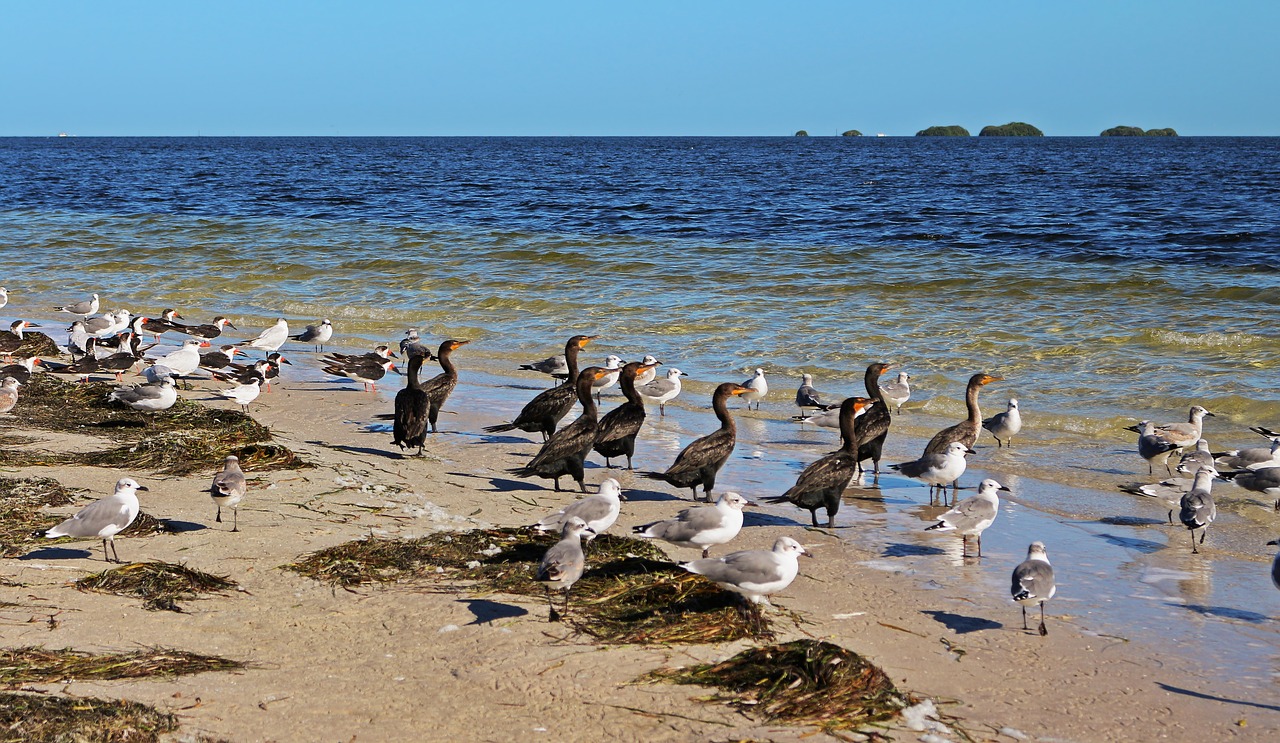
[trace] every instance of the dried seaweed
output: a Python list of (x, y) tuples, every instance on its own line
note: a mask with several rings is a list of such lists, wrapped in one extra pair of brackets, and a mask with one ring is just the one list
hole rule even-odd
[(0, 651), (0, 684), (44, 683), (79, 680), (105, 680), (179, 676), (211, 671), (235, 670), (245, 668), (243, 663), (223, 658), (164, 648), (150, 648), (129, 653), (96, 654), (66, 649), (50, 650), (39, 647), (24, 647)]
[(93, 741), (97, 743), (149, 743), (159, 740), (160, 736), (178, 730), (177, 716), (139, 703), (117, 700), (104, 700), (92, 698), (74, 698), (18, 693), (0, 693), (0, 743), (66, 743), (74, 741)]
[(73, 502), (73, 493), (55, 480), (48, 478), (26, 478), (20, 479), (0, 477), (0, 557), (16, 557), (28, 551), (34, 543), (41, 540), (43, 532), (60, 521), (61, 517), (43, 512), (45, 508), (68, 505)]
[[(576, 630), (608, 643), (699, 643), (770, 637), (769, 620), (758, 606), (744, 606), (734, 594), (724, 592), (705, 578), (687, 573), (668, 560), (653, 543), (604, 534), (585, 547), (589, 569), (572, 589), (572, 606), (565, 619)], [(305, 556), (285, 568), (315, 579), (345, 587), (360, 584), (415, 579), (461, 583), (474, 592), (545, 596), (545, 588), (533, 579), (542, 555), (558, 538), (524, 529), (500, 529), (438, 534), (410, 540), (367, 539), (350, 542)]]
[(210, 408), (181, 398), (169, 410), (146, 413), (111, 403), (107, 398), (114, 387), (104, 383), (71, 383), (46, 374), (36, 374), (24, 388), (21, 403), (13, 412), (17, 427), (110, 435), (117, 445), (102, 451), (79, 453), (6, 451), (6, 458), (12, 466), (75, 464), (145, 468), (168, 474), (182, 475), (219, 465), (230, 453), (239, 457), (244, 470), (284, 469), (305, 466), (295, 454), (282, 445), (270, 443), (271, 432), (248, 415), (236, 410)]
[(84, 577), (74, 584), (79, 590), (99, 592), (144, 599), (144, 609), (182, 611), (176, 601), (195, 599), (204, 594), (215, 594), (237, 588), (238, 584), (224, 576), (217, 576), (176, 564), (160, 562), (141, 562), (129, 564)]
[(856, 729), (895, 718), (913, 700), (896, 689), (887, 675), (879, 668), (854, 652), (830, 643), (807, 639), (777, 645), (748, 649), (723, 662), (678, 669), (664, 669), (650, 673), (645, 679), (718, 688), (725, 691), (703, 701), (731, 704), (766, 721), (818, 726), (827, 732)]

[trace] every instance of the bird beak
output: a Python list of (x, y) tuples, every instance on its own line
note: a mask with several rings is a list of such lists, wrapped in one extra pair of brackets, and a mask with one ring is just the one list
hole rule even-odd
[(199, 345), (199, 347), (203, 348), (207, 348), (212, 346), (211, 345), (208, 341), (202, 341)]
[(998, 490), (1008, 492), (1012, 492), (1011, 488), (1002, 485), (998, 487)]
[(973, 449), (966, 448), (965, 453), (968, 454), (974, 454), (976, 453)]
[(740, 395), (750, 391), (749, 388), (743, 387), (741, 386), (731, 391), (731, 395)]
[(457, 341), (453, 344), (455, 349), (462, 346), (470, 343), (470, 340), (464, 340), (462, 341)]
[(805, 550), (800, 553), (800, 555), (813, 559), (813, 555), (809, 550)]
[(745, 507), (758, 507), (759, 505), (758, 503), (750, 501), (745, 501), (743, 505)]
[(1214, 413), (1206, 411), (1205, 414), (1208, 417), (1216, 417)]
[(239, 330), (230, 321), (226, 321), (225, 324), (228, 327)]
[(29, 322), (25, 322), (23, 327), (41, 327), (40, 325), (35, 323)]
[(279, 357), (278, 358), (278, 362), (284, 364), (292, 365), (292, 363), (282, 356), (281, 356)]
[(1280, 539), (1275, 539), (1277, 540), (1272, 540), (1266, 543), (1267, 545), (1272, 546), (1280, 546)]
[(983, 384), (985, 384), (996, 381), (1003, 381), (1005, 378), (998, 376), (989, 376), (984, 380)]
[(138, 491), (150, 491), (148, 490), (150, 489), (145, 486), (140, 485), (135, 489)]
[(587, 533), (593, 534), (593, 535), (598, 533), (591, 527), (589, 526), (586, 526), (583, 531)]

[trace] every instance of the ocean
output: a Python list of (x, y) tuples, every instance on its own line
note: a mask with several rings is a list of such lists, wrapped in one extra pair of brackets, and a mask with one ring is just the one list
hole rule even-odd
[[(835, 446), (833, 432), (795, 425), (791, 399), (804, 371), (832, 399), (860, 393), (866, 364), (883, 360), (911, 374), (915, 395), (891, 432), (887, 462), (913, 458), (931, 433), (964, 417), (964, 380), (979, 370), (1005, 378), (983, 390), (984, 415), (1018, 397), (1027, 426), (1012, 450), (998, 450), (985, 434), (966, 481), (987, 474), (1016, 484), (1007, 515), (988, 532), (982, 563), (948, 558), (939, 573), (938, 537), (917, 532), (939, 512), (921, 503), (916, 485), (888, 473), (842, 511), (851, 539), (878, 546), (881, 566), (927, 580), (969, 580), (1005, 599), (1008, 573), (1033, 538), (1047, 541), (1065, 582), (1057, 600), (1098, 633), (1178, 639), (1208, 632), (1225, 646), (1218, 668), (1250, 689), (1274, 683), (1280, 640), (1275, 619), (1280, 599), (1265, 577), (1266, 541), (1280, 534), (1280, 519), (1264, 497), (1219, 483), (1220, 513), (1203, 556), (1191, 556), (1185, 530), (1168, 528), (1162, 506), (1116, 491), (1117, 483), (1151, 481), (1125, 427), (1141, 419), (1182, 421), (1195, 403), (1215, 412), (1205, 429), (1214, 450), (1266, 444), (1248, 425), (1280, 426), (1280, 330), (1269, 315), (1280, 303), (1280, 138), (70, 138), (0, 138), (0, 249), (10, 301), (4, 321), (98, 292), (107, 306), (148, 313), (175, 306), (191, 323), (226, 314), (241, 328), (261, 328), (281, 315), (297, 326), (331, 317), (339, 344), (358, 349), (418, 327), (428, 339), (465, 338), (463, 381), (451, 404), (509, 418), (543, 381), (513, 368), (558, 353), (572, 333), (600, 334), (584, 359), (651, 354), (691, 375), (679, 405), (645, 435), (637, 466), (662, 470), (680, 446), (711, 427), (706, 398), (713, 387), (764, 367), (774, 390), (760, 414), (745, 414), (738, 455), (722, 477), (750, 496), (782, 493), (803, 464)], [(775, 508), (771, 517), (807, 523), (807, 513)]]

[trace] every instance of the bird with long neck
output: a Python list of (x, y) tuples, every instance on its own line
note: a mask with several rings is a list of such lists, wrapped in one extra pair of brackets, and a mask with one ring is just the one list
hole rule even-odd
[(672, 465), (664, 472), (645, 472), (642, 476), (652, 479), (663, 480), (676, 487), (691, 489), (694, 499), (697, 500), (697, 486), (702, 484), (704, 497), (709, 501), (717, 473), (729, 458), (736, 443), (736, 425), (728, 409), (729, 398), (749, 392), (751, 388), (735, 383), (723, 383), (717, 387), (712, 396), (712, 408), (721, 425), (716, 431), (692, 442), (681, 451)]
[(586, 492), (584, 481), (584, 461), (594, 442), (598, 423), (597, 408), (592, 392), (594, 382), (610, 371), (600, 367), (590, 367), (581, 371), (576, 379), (575, 390), (578, 400), (583, 406), (583, 413), (570, 424), (552, 434), (531, 461), (522, 467), (511, 471), (519, 477), (540, 477), (554, 480), (556, 492), (560, 490), (559, 478), (566, 475), (571, 476), (578, 484), (581, 491)]
[(857, 444), (856, 460), (859, 468), (862, 462), (870, 458), (873, 462), (874, 477), (878, 480), (880, 462), (883, 448), (891, 423), (891, 417), (878, 381), (883, 373), (893, 367), (889, 363), (877, 362), (869, 365), (864, 375), (864, 384), (869, 402), (866, 411), (856, 419), (855, 433)]
[(518, 429), (530, 432), (541, 432), (545, 443), (555, 433), (558, 422), (572, 409), (576, 400), (576, 380), (579, 375), (578, 360), (579, 352), (590, 342), (600, 336), (575, 335), (568, 340), (565, 347), (565, 356), (569, 374), (565, 383), (539, 394), (525, 406), (511, 423), (485, 427), (483, 430), (489, 433), (503, 432)]
[(622, 367), (619, 379), (621, 389), (626, 401), (603, 417), (599, 422), (593, 449), (606, 458), (606, 466), (610, 466), (611, 457), (625, 456), (627, 460), (627, 469), (631, 471), (636, 439), (646, 417), (644, 403), (634, 383), (641, 373), (654, 369), (659, 363), (655, 363), (630, 362)]
[(443, 372), (422, 384), (422, 388), (428, 399), (428, 419), (432, 433), (438, 433), (437, 422), (439, 413), (443, 405), (455, 388), (458, 381), (457, 369), (452, 360), (452, 352), (471, 341), (447, 340), (440, 344), (437, 357)]
[(844, 400), (840, 406), (841, 448), (813, 462), (802, 471), (793, 487), (780, 496), (766, 497), (765, 501), (773, 503), (789, 502), (810, 511), (813, 526), (818, 526), (816, 512), (819, 507), (825, 507), (828, 517), (827, 526), (832, 527), (841, 502), (841, 496), (857, 472), (855, 423), (873, 403), (865, 397), (851, 397)]
[(428, 355), (414, 353), (410, 355), (407, 372), (406, 386), (397, 393), (394, 403), (393, 444), (403, 449), (417, 447), (418, 456), (422, 454), (428, 422), (428, 414), (429, 399), (419, 379), (420, 370)]
[(926, 445), (925, 453), (937, 453), (945, 451), (950, 443), (959, 442), (971, 449), (976, 442), (982, 425), (982, 416), (978, 401), (979, 392), (985, 385), (995, 381), (1000, 381), (1004, 378), (982, 373), (976, 373), (969, 379), (966, 389), (966, 404), (968, 411), (968, 416), (964, 421), (938, 432)]

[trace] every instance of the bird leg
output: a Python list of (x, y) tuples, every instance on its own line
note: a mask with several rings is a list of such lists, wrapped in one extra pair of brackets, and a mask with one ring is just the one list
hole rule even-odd
[(220, 506), (217, 506), (217, 511), (215, 519), (215, 522), (220, 523), (222, 522), (220, 511)]
[(1040, 605), (1041, 615), (1041, 619), (1039, 627), (1039, 632), (1041, 636), (1047, 636), (1047, 630), (1044, 619), (1044, 605), (1042, 602)]
[(1022, 610), (1023, 626), (1024, 630), (1028, 630), (1026, 615), (1026, 608), (1024, 604), (1021, 608)]
[(1193, 548), (1193, 554), (1198, 554), (1198, 550), (1196, 545), (1196, 541), (1194, 532), (1193, 528), (1190, 533), (1191, 535), (1191, 541)]
[(554, 606), (551, 589), (548, 587), (546, 588), (549, 610), (548, 622), (559, 622), (561, 618), (560, 614)]
[(979, 559), (982, 555), (981, 550), (981, 535), (980, 533), (976, 535), (978, 552)]
[(704, 547), (702, 550), (702, 558), (705, 559), (709, 556), (709, 547)]
[(233, 527), (232, 532), (238, 532), (238, 508), (233, 507)]

